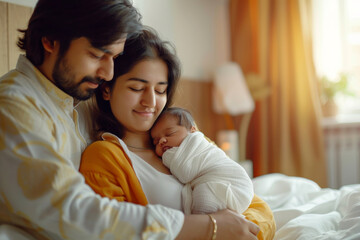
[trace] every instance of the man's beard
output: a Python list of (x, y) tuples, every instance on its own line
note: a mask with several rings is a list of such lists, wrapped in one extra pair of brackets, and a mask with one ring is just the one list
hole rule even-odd
[(67, 63), (66, 57), (59, 56), (55, 64), (52, 76), (56, 86), (66, 93), (71, 96), (77, 100), (87, 100), (92, 96), (95, 91), (96, 90), (92, 88), (81, 90), (80, 85), (85, 82), (91, 82), (99, 85), (104, 81), (99, 78), (95, 78), (88, 76), (84, 77), (80, 82), (76, 83), (75, 80), (75, 74), (71, 71), (71, 67)]

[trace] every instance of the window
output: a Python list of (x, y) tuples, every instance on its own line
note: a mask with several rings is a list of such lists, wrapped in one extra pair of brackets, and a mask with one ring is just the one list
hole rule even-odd
[(335, 100), (339, 107), (339, 113), (346, 114), (353, 113), (360, 114), (360, 1), (356, 0), (313, 0), (313, 33), (314, 49), (313, 47), (315, 67), (318, 77), (326, 76), (330, 79), (334, 80), (342, 73), (349, 75), (348, 82), (349, 89), (355, 96), (341, 95), (336, 95)]

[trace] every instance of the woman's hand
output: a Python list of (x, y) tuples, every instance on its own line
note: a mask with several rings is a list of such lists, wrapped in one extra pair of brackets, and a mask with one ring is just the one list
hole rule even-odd
[[(224, 209), (226, 210), (221, 210), (215, 213), (211, 214), (214, 218), (216, 220), (217, 228), (216, 240), (250, 240), (257, 239), (256, 235), (257, 235), (260, 229), (257, 225), (245, 219), (245, 217), (230, 210)], [(212, 222), (208, 215), (202, 214), (204, 215), (189, 215), (185, 216), (185, 220), (182, 228), (177, 238), (178, 240), (183, 239), (201, 239), (208, 240), (212, 239), (214, 227)]]

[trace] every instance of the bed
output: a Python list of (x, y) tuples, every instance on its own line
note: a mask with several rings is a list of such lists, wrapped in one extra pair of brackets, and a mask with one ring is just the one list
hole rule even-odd
[(360, 184), (348, 185), (337, 189), (321, 188), (314, 182), (304, 178), (288, 176), (274, 173), (261, 176), (253, 179), (255, 193), (267, 202), (273, 211), (277, 227), (277, 230), (274, 239), (290, 240), (299, 239), (305, 240), (334, 239), (360, 239)]

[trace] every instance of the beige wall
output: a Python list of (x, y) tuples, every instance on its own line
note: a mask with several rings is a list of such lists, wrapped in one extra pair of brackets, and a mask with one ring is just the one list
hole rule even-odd
[(213, 76), (213, 72), (216, 67), (226, 62), (231, 60), (230, 33), (228, 6), (228, 0), (145, 0), (133, 0), (134, 6), (138, 8), (143, 17), (143, 23), (151, 26), (159, 32), (162, 38), (171, 41), (175, 45), (177, 52), (182, 64), (182, 76), (187, 79), (192, 79), (192, 81), (211, 81)]
[(16, 44), (17, 40), (20, 35), (17, 29), (25, 28), (30, 17), (33, 9), (32, 8), (4, 2), (0, 2), (0, 65), (0, 76), (4, 74), (8, 71), (16, 66), (17, 59), (19, 54), (21, 53), (19, 49)]
[[(213, 110), (212, 105), (212, 91), (213, 83), (209, 81), (199, 81), (196, 79), (184, 79), (184, 78), (180, 80), (179, 86), (176, 93), (175, 98), (174, 106), (184, 107), (189, 110), (192, 114), (200, 130), (206, 135), (210, 138), (215, 141), (216, 139), (216, 132), (220, 130), (226, 129), (226, 127), (223, 115), (216, 114)], [(233, 119), (237, 125), (239, 120), (239, 118)]]
[(0, 0), (0, 2), (6, 2), (10, 3), (24, 6), (33, 7), (35, 6), (38, 0)]

